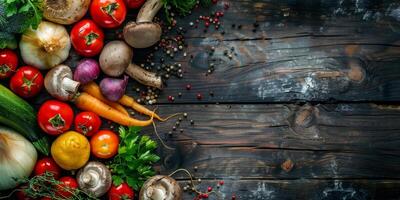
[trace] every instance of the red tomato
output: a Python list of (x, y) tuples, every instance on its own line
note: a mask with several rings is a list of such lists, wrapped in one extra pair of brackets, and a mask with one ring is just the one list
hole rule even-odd
[(39, 160), (38, 160), (35, 166), (34, 172), (34, 176), (43, 174), (47, 171), (52, 173), (55, 179), (58, 179), (61, 173), (61, 169), (51, 157), (45, 157)]
[(113, 183), (108, 193), (108, 199), (111, 200), (133, 200), (135, 195), (134, 191), (131, 189), (127, 183), (122, 183), (121, 185), (117, 186), (116, 187)]
[(41, 90), (43, 86), (43, 77), (40, 71), (37, 69), (33, 67), (29, 66), (24, 66), (20, 68), (19, 68), (15, 74), (12, 77), (10, 81), (10, 87), (13, 92), (24, 98), (27, 98), (32, 97), (38, 94)]
[(58, 135), (70, 129), (74, 116), (72, 108), (67, 104), (60, 101), (54, 100), (49, 100), (42, 104), (39, 110), (37, 115), (38, 123), (42, 130), (51, 135)]
[(74, 121), (75, 129), (78, 132), (83, 134), (87, 136), (92, 136), (93, 134), (98, 132), (101, 125), (101, 121), (100, 117), (96, 114), (92, 112), (81, 112), (76, 116)]
[(90, 57), (94, 56), (100, 53), (103, 47), (104, 43), (104, 33), (92, 20), (86, 19), (83, 20), (75, 24), (71, 31), (70, 35), (72, 44), (77, 53), (83, 56)]
[(9, 77), (16, 69), (18, 65), (18, 58), (16, 54), (12, 50), (6, 49), (2, 49), (4, 50), (0, 50), (0, 79), (3, 79)]
[(58, 186), (57, 184), (57, 189), (56, 196), (64, 199), (68, 199), (73, 196), (73, 194), (74, 190), (78, 188), (78, 184), (76, 180), (72, 177), (68, 176), (66, 176), (59, 179), (60, 183), (61, 182)]
[(125, 19), (127, 11), (125, 4), (122, 0), (94, 0), (91, 2), (90, 9), (90, 13), (93, 19), (96, 23), (102, 27), (107, 28), (115, 28), (121, 25)]
[(118, 134), (117, 136), (114, 132), (107, 130), (101, 130), (92, 137), (90, 141), (91, 148), (92, 154), (99, 158), (102, 158), (107, 159), (112, 157), (117, 154), (119, 142)]
[(145, 0), (125, 0), (125, 2), (127, 6), (128, 7), (134, 9), (140, 8), (143, 4), (144, 4)]

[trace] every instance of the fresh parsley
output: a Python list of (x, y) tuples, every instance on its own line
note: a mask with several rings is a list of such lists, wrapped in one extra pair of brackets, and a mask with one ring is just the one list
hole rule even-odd
[(148, 136), (142, 135), (141, 137), (138, 133), (140, 132), (140, 127), (130, 127), (126, 129), (124, 126), (119, 127), (120, 141), (118, 153), (110, 163), (109, 166), (112, 171), (113, 175), (113, 181), (115, 185), (119, 185), (123, 182), (125, 182), (130, 186), (136, 190), (140, 189), (145, 181), (151, 176), (156, 175), (152, 165), (161, 158), (154, 153), (157, 147), (157, 143)]
[(42, 9), (42, 0), (0, 0), (0, 49), (5, 48), (17, 48), (17, 36), (22, 33), (26, 30), (31, 27), (34, 29), (36, 29), (41, 21), (43, 16)]

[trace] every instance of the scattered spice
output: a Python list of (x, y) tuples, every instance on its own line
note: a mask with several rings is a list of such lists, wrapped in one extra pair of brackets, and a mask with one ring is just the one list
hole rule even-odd
[(294, 163), (289, 159), (288, 159), (283, 163), (281, 164), (281, 168), (286, 172), (288, 173), (289, 172), (293, 169), (294, 165)]

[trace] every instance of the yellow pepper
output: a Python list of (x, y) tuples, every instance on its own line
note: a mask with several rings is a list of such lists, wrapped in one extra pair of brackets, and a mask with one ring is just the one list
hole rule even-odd
[(89, 142), (86, 137), (81, 134), (74, 131), (68, 131), (59, 136), (53, 143), (51, 147), (51, 154), (57, 164), (62, 168), (66, 170), (74, 170), (78, 169), (82, 167), (86, 164), (89, 159), (90, 153), (90, 146)]

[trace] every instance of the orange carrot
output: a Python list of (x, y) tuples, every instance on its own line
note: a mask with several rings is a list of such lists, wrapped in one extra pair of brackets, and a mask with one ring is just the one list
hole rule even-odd
[(91, 111), (95, 113), (104, 118), (124, 126), (147, 126), (153, 123), (153, 115), (150, 120), (143, 121), (135, 119), (125, 115), (117, 110), (108, 105), (96, 98), (88, 94), (89, 93), (82, 92), (74, 101), (75, 104), (79, 109), (87, 111)]
[(129, 116), (129, 114), (125, 108), (118, 103), (107, 100), (102, 94), (100, 89), (96, 83), (94, 82), (90, 82), (82, 87), (82, 90), (92, 96), (102, 101), (106, 104), (112, 107), (127, 116)]

